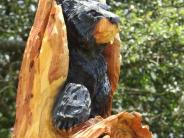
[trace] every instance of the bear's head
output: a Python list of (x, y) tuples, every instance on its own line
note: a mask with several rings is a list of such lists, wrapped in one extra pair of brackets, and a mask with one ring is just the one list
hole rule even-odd
[(67, 28), (67, 30), (69, 42), (73, 42), (74, 44), (78, 44), (83, 47), (92, 47), (98, 45), (103, 45), (109, 43), (113, 41), (115, 36), (118, 32), (119, 31), (118, 26), (119, 20), (118, 16), (117, 16), (109, 11), (109, 7), (105, 4), (100, 3), (99, 1), (93, 0), (59, 0), (59, 4), (63, 5), (62, 6), (64, 16)]

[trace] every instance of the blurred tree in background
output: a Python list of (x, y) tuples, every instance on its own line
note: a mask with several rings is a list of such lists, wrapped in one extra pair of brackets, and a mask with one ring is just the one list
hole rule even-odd
[[(107, 0), (108, 4), (111, 5), (111, 10), (113, 11), (121, 17), (121, 29), (122, 51), (122, 61), (120, 83), (118, 90), (114, 97), (113, 110), (113, 114), (124, 110), (129, 111), (137, 111), (143, 114), (144, 120), (150, 127), (154, 134), (154, 137), (163, 138), (184, 138), (184, 56), (184, 0)], [(32, 24), (36, 8), (37, 0), (9, 0), (3, 1), (1, 0), (0, 5), (0, 138), (10, 137), (10, 133), (15, 119), (15, 102), (17, 83), (17, 79), (25, 43)]]
[(120, 86), (118, 92), (115, 96), (114, 103), (114, 112), (123, 110), (134, 111), (138, 111), (143, 114), (145, 120), (150, 126), (152, 131), (157, 134), (157, 136), (162, 138), (171, 137), (179, 138), (180, 137), (184, 137), (184, 67), (184, 0), (133, 0), (115, 1), (111, 0), (109, 2), (112, 6), (112, 10), (116, 12), (121, 18), (121, 25), (122, 55), (122, 64), (120, 82)]

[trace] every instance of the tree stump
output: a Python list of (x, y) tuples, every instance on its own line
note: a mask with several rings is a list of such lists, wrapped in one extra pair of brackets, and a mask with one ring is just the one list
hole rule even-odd
[[(104, 118), (98, 116), (90, 119), (86, 122), (75, 126), (68, 131), (62, 130), (59, 131), (54, 128), (52, 122), (51, 113), (55, 98), (60, 87), (64, 84), (68, 74), (69, 58), (68, 44), (67, 40), (66, 29), (61, 7), (57, 5), (54, 0), (40, 0), (34, 22), (27, 43), (23, 58), (19, 79), (19, 83), (17, 92), (16, 111), (16, 118), (13, 135), (13, 138), (65, 138), (69, 137), (74, 138), (98, 138), (102, 137), (107, 138), (109, 137), (114, 138), (151, 138), (151, 133), (147, 127), (141, 125), (141, 116), (137, 113), (130, 113), (124, 112)], [(112, 101), (112, 96), (116, 88), (119, 76), (119, 53), (119, 49), (120, 43), (118, 39), (103, 52), (108, 63), (108, 73), (112, 87), (112, 94), (110, 98), (109, 109), (109, 114), (110, 116)], [(114, 69), (118, 71), (113, 73)], [(115, 54), (112, 56), (113, 51)]]

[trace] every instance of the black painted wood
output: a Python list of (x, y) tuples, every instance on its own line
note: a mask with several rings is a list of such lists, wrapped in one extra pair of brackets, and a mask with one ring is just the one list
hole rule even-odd
[(108, 99), (109, 93), (111, 88), (107, 74), (107, 64), (102, 54), (103, 49), (104, 49), (106, 44), (97, 44), (93, 36), (93, 32), (96, 24), (100, 19), (105, 18), (109, 19), (113, 23), (118, 23), (118, 17), (112, 13), (108, 11), (108, 6), (96, 1), (92, 0), (61, 0), (57, 2), (62, 6), (62, 7), (67, 29), (70, 56), (69, 71), (68, 77), (64, 88), (60, 90), (59, 94), (53, 109), (53, 121), (56, 128), (63, 129), (67, 129), (75, 125), (85, 121), (89, 119), (89, 117), (93, 117), (97, 115), (103, 115), (107, 112)]

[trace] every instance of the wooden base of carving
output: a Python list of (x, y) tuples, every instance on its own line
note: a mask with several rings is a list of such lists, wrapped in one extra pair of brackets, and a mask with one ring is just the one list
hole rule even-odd
[(97, 117), (88, 121), (82, 126), (79, 125), (78, 127), (73, 129), (73, 133), (71, 130), (71, 138), (115, 138), (151, 138), (151, 132), (150, 132), (148, 127), (146, 126), (143, 127), (141, 124), (141, 117), (139, 113), (134, 112), (134, 113), (123, 112), (116, 115), (112, 115), (109, 117), (105, 119), (103, 119), (99, 117)]
[(141, 122), (141, 116), (137, 113), (131, 113), (123, 112), (116, 115), (113, 115), (105, 119), (98, 117), (91, 119), (86, 122), (75, 127), (67, 132), (63, 131), (58, 131), (53, 127), (52, 123), (51, 112), (57, 92), (57, 89), (63, 85), (67, 77), (69, 57), (67, 45), (66, 30), (61, 8), (52, 0), (40, 0), (34, 23), (30, 33), (24, 55), (20, 74), (19, 79), (19, 83), (17, 95), (16, 108), (16, 118), (13, 135), (14, 138), (65, 138), (69, 137), (74, 138), (96, 138), (100, 137), (109, 138), (107, 137), (116, 138), (151, 138), (151, 133), (147, 127), (142, 127)]

